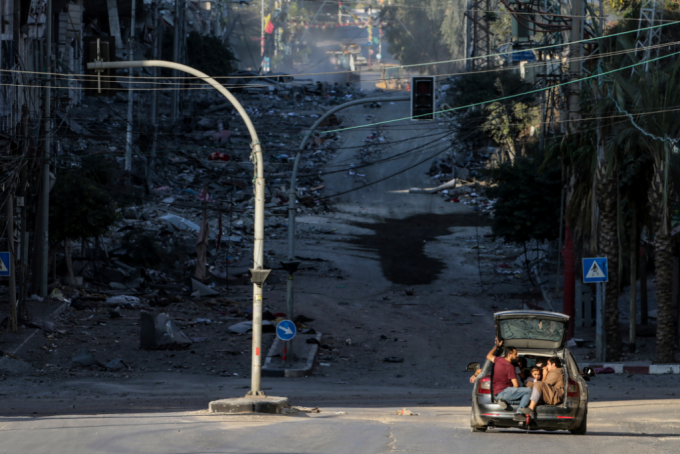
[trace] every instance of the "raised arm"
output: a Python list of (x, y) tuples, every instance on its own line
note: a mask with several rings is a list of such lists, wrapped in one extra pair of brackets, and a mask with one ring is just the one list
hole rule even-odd
[(501, 347), (503, 343), (503, 341), (498, 342), (498, 338), (496, 338), (495, 341), (495, 345), (489, 352), (486, 357), (489, 361), (494, 362), (496, 357), (494, 354), (497, 348)]

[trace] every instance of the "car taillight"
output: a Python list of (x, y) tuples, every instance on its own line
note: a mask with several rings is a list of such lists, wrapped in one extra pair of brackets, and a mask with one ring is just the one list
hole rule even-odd
[(575, 381), (571, 379), (568, 380), (567, 397), (580, 397), (579, 394), (580, 389), (578, 383)]
[(481, 379), (478, 388), (477, 393), (480, 394), (491, 394), (491, 378), (490, 376), (486, 376)]

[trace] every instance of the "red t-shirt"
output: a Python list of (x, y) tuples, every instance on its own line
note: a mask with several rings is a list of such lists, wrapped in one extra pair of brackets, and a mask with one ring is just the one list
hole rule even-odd
[(503, 357), (496, 357), (494, 361), (494, 368), (492, 382), (493, 393), (498, 394), (507, 388), (513, 386), (511, 379), (517, 379), (514, 365), (509, 362)]

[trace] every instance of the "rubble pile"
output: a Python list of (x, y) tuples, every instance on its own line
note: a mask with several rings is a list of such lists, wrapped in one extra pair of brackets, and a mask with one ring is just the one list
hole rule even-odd
[[(253, 164), (250, 160), (250, 136), (239, 114), (213, 90), (194, 90), (187, 101), (194, 115), (186, 116), (172, 126), (169, 118), (170, 98), (161, 94), (160, 108), (162, 133), (158, 140), (156, 160), (152, 160), (148, 152), (148, 134), (141, 134), (136, 142), (141, 152), (134, 160), (131, 182), (139, 188), (141, 202), (123, 208), (124, 219), (117, 231), (101, 239), (93, 267), (90, 260), (76, 260), (76, 270), (89, 286), (111, 290), (145, 292), (163, 285), (172, 285), (178, 291), (187, 287), (197, 260), (197, 240), (205, 216), (207, 231), (207, 275), (198, 279), (208, 286), (225, 286), (227, 281), (241, 278), (247, 271), (252, 253), (249, 239), (253, 234)], [(253, 121), (263, 147), (266, 185), (265, 235), (269, 238), (286, 235), (290, 177), (296, 152), (304, 133), (330, 106), (364, 96), (360, 90), (335, 84), (311, 84), (279, 83), (271, 79), (253, 79), (237, 95)], [(124, 120), (127, 98), (121, 93), (112, 98), (92, 100), (90, 104), (72, 108), (63, 121), (80, 137), (60, 141), (61, 155), (70, 159), (82, 153), (115, 154), (117, 163), (122, 167), (125, 159), (119, 152), (125, 149)], [(322, 212), (329, 210), (328, 200), (319, 201), (324, 189), (320, 176), (321, 168), (342, 143), (339, 134), (318, 134), (309, 143), (299, 167), (296, 188), (297, 213)], [(319, 128), (333, 129), (341, 125), (338, 117), (331, 115)], [(81, 251), (75, 246), (75, 256), (92, 256), (86, 245)], [(373, 133), (370, 143), (386, 140), (380, 134)], [(108, 130), (99, 135), (82, 135), (82, 131), (96, 131)], [(273, 253), (267, 250), (264, 257), (272, 262)]]
[[(370, 132), (364, 140), (365, 145), (359, 149), (356, 155), (357, 158), (362, 165), (369, 164), (373, 162), (380, 157), (381, 152), (383, 151), (383, 147), (379, 146), (387, 142), (384, 132), (381, 128)], [(366, 115), (366, 121), (369, 122), (374, 121), (374, 115)]]
[[(240, 328), (226, 329), (252, 319), (249, 269), (252, 265), (252, 245), (254, 212), (253, 183), (254, 166), (250, 159), (251, 139), (239, 114), (212, 91), (194, 90), (187, 95), (188, 110), (195, 113), (170, 125), (170, 96), (159, 95), (160, 132), (154, 160), (150, 152), (152, 134), (143, 129), (136, 137), (131, 173), (122, 172), (124, 164), (127, 94), (91, 99), (81, 106), (74, 106), (61, 119), (60, 127), (71, 130), (59, 138), (56, 179), (60, 177), (59, 168), (78, 165), (81, 156), (98, 155), (116, 168), (127, 198), (118, 200), (122, 218), (107, 235), (74, 241), (71, 250), (74, 278), (70, 279), (63, 246), (57, 246), (52, 253), (50, 300), (71, 304), (56, 322), (57, 328), (45, 333), (45, 341), (26, 358), (38, 367), (35, 374), (68, 375), (85, 373), (130, 375), (134, 371), (159, 370), (161, 362), (136, 357), (145, 349), (165, 351), (157, 358), (178, 358), (168, 369), (188, 368), (218, 374), (247, 374), (250, 336)], [(251, 82), (248, 89), (236, 94), (255, 124), (263, 149), (266, 185), (265, 234), (268, 239), (287, 236), (289, 185), (296, 152), (306, 131), (330, 106), (365, 95), (358, 89), (326, 84), (299, 85), (269, 82)], [(319, 173), (342, 142), (339, 134), (318, 134), (309, 143), (298, 170), (296, 206), (298, 213), (323, 213), (331, 208), (327, 201), (319, 201), (325, 190)], [(236, 360), (234, 370), (216, 369), (211, 358), (243, 355), (243, 369)], [(266, 250), (264, 267), (277, 270), (281, 259), (273, 250)], [(337, 129), (342, 121), (332, 114), (318, 129)], [(285, 282), (285, 275), (273, 272), (267, 283), (272, 286)], [(301, 233), (302, 239), (318, 232), (311, 230)], [(136, 106), (142, 107), (146, 99), (143, 95)]]
[[(224, 377), (248, 377), (250, 373), (250, 359), (252, 316), (251, 285), (230, 286), (227, 296), (200, 297), (163, 290), (132, 295), (111, 295), (112, 291), (98, 291), (87, 288), (76, 289), (68, 286), (53, 290), (47, 300), (68, 303), (68, 307), (52, 322), (30, 323), (28, 328), (36, 328), (38, 332), (17, 357), (12, 356), (13, 363), (22, 368), (0, 367), (0, 379), (6, 375), (27, 374), (37, 377), (61, 378), (76, 377), (103, 377), (125, 379), (139, 377), (146, 373), (166, 372), (216, 375)], [(275, 335), (275, 324), (286, 317), (284, 313), (273, 313), (266, 303), (263, 315), (263, 345), (270, 345)], [(294, 320), (301, 333), (315, 332), (310, 324), (314, 320), (299, 314)], [(326, 266), (316, 265), (302, 269), (314, 270), (320, 266), (324, 272)], [(283, 282), (283, 273), (273, 281)]]

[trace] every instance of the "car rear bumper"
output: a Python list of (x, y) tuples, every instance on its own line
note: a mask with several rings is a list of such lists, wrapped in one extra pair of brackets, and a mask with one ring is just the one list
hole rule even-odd
[[(535, 419), (531, 420), (530, 429), (559, 430), (572, 430), (580, 426), (586, 410), (582, 407), (573, 408), (570, 412), (562, 408), (552, 407), (541, 408), (540, 405), (537, 409), (537, 415)], [(471, 418), (471, 426), (476, 427), (492, 426), (496, 427), (515, 428), (526, 429), (525, 421), (514, 421), (514, 412), (501, 410), (497, 405), (489, 405), (493, 408), (483, 408), (486, 406), (479, 406), (473, 407)]]

